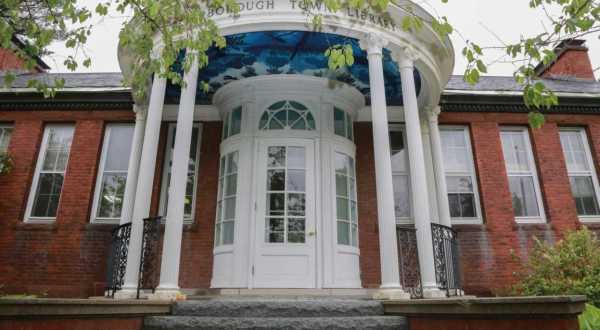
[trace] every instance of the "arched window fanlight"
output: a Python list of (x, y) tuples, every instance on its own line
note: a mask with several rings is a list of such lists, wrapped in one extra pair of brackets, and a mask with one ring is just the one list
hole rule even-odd
[(263, 130), (282, 129), (305, 130), (315, 130), (315, 121), (314, 117), (307, 107), (297, 101), (284, 100), (273, 104), (262, 114), (259, 125), (259, 129)]

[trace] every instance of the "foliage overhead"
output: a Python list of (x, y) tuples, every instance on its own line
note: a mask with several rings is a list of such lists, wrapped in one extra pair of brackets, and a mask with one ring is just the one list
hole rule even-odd
[[(36, 56), (51, 56), (50, 45), (59, 42), (71, 51), (64, 59), (65, 66), (74, 72), (79, 66), (90, 67), (93, 57), (85, 53), (85, 45), (98, 20), (112, 12), (131, 16), (129, 22), (123, 26), (119, 39), (120, 46), (129, 50), (133, 56), (133, 68), (125, 83), (134, 88), (136, 99), (144, 98), (150, 77), (155, 74), (165, 77), (176, 83), (182, 83), (181, 78), (173, 68), (181, 49), (188, 50), (183, 66), (184, 70), (188, 70), (192, 61), (198, 61), (201, 68), (209, 62), (205, 51), (213, 45), (224, 48), (225, 40), (219, 33), (218, 28), (208, 15), (210, 9), (224, 7), (232, 15), (238, 15), (240, 5), (234, 0), (118, 0), (101, 2), (94, 8), (88, 8), (75, 0), (3, 0), (0, 4), (0, 47), (6, 48), (11, 47), (11, 38), (16, 37), (27, 43), (26, 49), (17, 49), (18, 56), (24, 59), (27, 68), (34, 68)], [(507, 55), (518, 67), (514, 73), (515, 80), (524, 87), (524, 102), (531, 109), (530, 120), (533, 127), (541, 126), (544, 120), (541, 110), (557, 104), (557, 96), (541, 82), (536, 80), (535, 66), (540, 62), (549, 63), (556, 58), (552, 48), (560, 41), (588, 35), (600, 31), (600, 0), (530, 0), (529, 6), (546, 15), (551, 25), (549, 31), (536, 35), (524, 37), (515, 43), (484, 47), (466, 39), (462, 54), (468, 62), (464, 75), (465, 81), (474, 84), (488, 71), (483, 55), (487, 49), (503, 49)], [(418, 16), (410, 2), (391, 0), (303, 0), (307, 8), (312, 8), (313, 3), (320, 1), (333, 13), (346, 8), (386, 12), (390, 6), (398, 6), (408, 14), (399, 24), (405, 31), (416, 31), (428, 23), (443, 39), (456, 31), (446, 17), (425, 18)], [(330, 68), (334, 70), (353, 63), (353, 55), (345, 45), (333, 45), (324, 52), (324, 56), (328, 56)], [(50, 83), (34, 80), (29, 81), (29, 87), (36, 88), (47, 96), (53, 96), (64, 84), (64, 80), (58, 79)], [(322, 14), (306, 11), (306, 15), (316, 29), (322, 28)], [(5, 84), (10, 85), (16, 76), (9, 73), (4, 76)], [(210, 87), (205, 83), (201, 83), (205, 91)], [(449, 0), (438, 0), (445, 4)]]
[(536, 296), (543, 295), (586, 295), (589, 301), (596, 306), (600, 307), (600, 242), (594, 233), (584, 227), (580, 230), (567, 233), (562, 240), (553, 245), (536, 240), (535, 245), (530, 254), (526, 268), (526, 272), (520, 281), (514, 288), (517, 294)]

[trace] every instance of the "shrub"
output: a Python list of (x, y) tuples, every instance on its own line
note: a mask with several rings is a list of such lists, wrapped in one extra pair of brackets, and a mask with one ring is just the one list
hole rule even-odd
[(579, 316), (579, 320), (580, 330), (595, 330), (600, 329), (600, 310), (592, 305), (587, 304), (584, 312)]
[(0, 152), (0, 175), (5, 174), (7, 174), (11, 172), (14, 166), (14, 163), (12, 157), (6, 152)]
[(553, 245), (540, 241), (536, 239), (527, 264), (525, 276), (521, 280), (514, 288), (517, 293), (524, 295), (586, 295), (590, 303), (600, 308), (600, 242), (595, 234), (585, 228), (578, 231), (568, 232), (562, 240)]

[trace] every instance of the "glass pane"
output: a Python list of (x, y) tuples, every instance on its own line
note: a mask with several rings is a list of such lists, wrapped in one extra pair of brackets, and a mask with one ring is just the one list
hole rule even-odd
[(230, 153), (227, 157), (227, 173), (236, 173), (238, 170), (238, 151)]
[(441, 134), (444, 163), (446, 170), (453, 171), (459, 171), (466, 172), (470, 171), (468, 150), (467, 146), (467, 142), (465, 138), (465, 132), (462, 130), (455, 130), (441, 130), (440, 135)]
[(274, 191), (284, 191), (285, 189), (285, 170), (268, 170), (267, 173), (267, 190)]
[(222, 176), (224, 175), (226, 168), (226, 156), (225, 156), (221, 158), (220, 165), (220, 170), (219, 175)]
[(411, 212), (409, 182), (408, 176), (404, 175), (394, 175), (393, 178), (394, 198), (395, 208), (395, 214), (397, 218), (407, 218), (411, 216)]
[(0, 127), (0, 152), (4, 152), (8, 150), (8, 147), (12, 133), (13, 129), (12, 127)]
[(357, 203), (353, 201), (351, 203), (351, 221), (354, 223), (358, 222), (357, 221)]
[(274, 115), (271, 122), (276, 122), (280, 123), (283, 127), (287, 127), (288, 125), (287, 116), (288, 112), (287, 110), (283, 110), (274, 114)]
[(345, 121), (344, 123), (345, 118), (345, 114), (342, 110), (335, 108), (334, 111), (334, 130), (335, 134), (344, 137), (346, 137), (345, 126)]
[(465, 193), (463, 192), (469, 193), (473, 192), (473, 187), (472, 182), (470, 177), (464, 176), (459, 177), (457, 176), (447, 176), (447, 186), (448, 192), (453, 193)]
[(288, 126), (289, 126), (293, 129), (305, 129), (306, 127), (304, 119), (296, 112), (294, 111), (288, 111)]
[(241, 132), (242, 114), (242, 110), (241, 108), (237, 108), (232, 112), (231, 125), (231, 132), (230, 136), (232, 136), (240, 133)]
[(58, 206), (61, 191), (63, 182), (63, 174), (41, 173), (39, 177), (39, 180), (31, 216), (36, 217), (56, 217), (56, 213)]
[(267, 127), (267, 126), (269, 115), (267, 111), (265, 111), (261, 117), (260, 119), (259, 128), (262, 129), (266, 129)]
[(230, 220), (235, 219), (235, 215), (236, 199), (235, 197), (231, 198), (228, 198), (224, 200), (224, 220)]
[(309, 130), (315, 130), (316, 125), (315, 122), (313, 115), (310, 113), (309, 112), (306, 116), (307, 126)]
[(288, 150), (287, 159), (288, 160), (287, 167), (290, 168), (305, 168), (305, 148), (303, 147), (288, 147), (287, 150)]
[(337, 238), (338, 244), (343, 245), (350, 245), (350, 239), (349, 234), (350, 228), (350, 224), (346, 222), (341, 221), (337, 221)]
[(561, 143), (567, 164), (568, 172), (575, 172), (588, 171), (590, 168), (587, 158), (586, 151), (582, 135), (583, 131), (561, 131), (560, 133)]
[(358, 228), (356, 224), (352, 224), (351, 227), (351, 240), (350, 244), (353, 246), (358, 246)]
[(269, 218), (268, 221), (268, 230), (271, 232), (283, 232), (284, 230), (284, 219), (282, 218)]
[(573, 195), (577, 207), (578, 215), (588, 216), (591, 215), (599, 215), (600, 213), (593, 184), (592, 177), (585, 177), (570, 177), (570, 182)]
[(221, 223), (217, 223), (215, 227), (215, 245), (217, 246), (222, 245), (221, 232)]
[(305, 190), (305, 171), (303, 170), (288, 170), (287, 183), (287, 190), (290, 191), (297, 191), (304, 192)]
[(233, 221), (229, 221), (227, 222), (223, 222), (222, 225), (222, 237), (223, 237), (222, 241), (222, 245), (233, 244), (234, 240), (234, 223)]
[(237, 190), (237, 174), (227, 175), (225, 182), (226, 182), (225, 196), (231, 196), (236, 194)]
[(289, 194), (288, 195), (288, 215), (291, 216), (304, 216), (305, 214), (306, 207), (305, 194), (301, 194), (291, 193)]
[(509, 177), (510, 190), (512, 195), (512, 202), (515, 213), (515, 216), (519, 217), (534, 216), (538, 216), (540, 215), (535, 192), (533, 178), (531, 177)]
[(338, 197), (336, 200), (337, 215), (337, 219), (348, 220), (350, 219), (349, 214), (349, 202), (347, 199)]
[(129, 160), (134, 129), (132, 125), (125, 126), (123, 125), (116, 125), (110, 127), (108, 144), (105, 165), (104, 167), (105, 171), (127, 171)]
[(305, 220), (302, 218), (297, 218), (295, 219), (293, 218), (288, 220), (288, 243), (305, 243)]
[(350, 175), (349, 164), (348, 158), (350, 158), (344, 154), (337, 152), (336, 151), (335, 158), (335, 165), (336, 173), (347, 175)]
[(121, 174), (105, 174), (103, 178), (98, 210), (97, 216), (101, 218), (119, 218), (121, 214), (121, 211), (126, 180), (126, 173)]
[(285, 165), (285, 157), (286, 147), (280, 146), (276, 146), (278, 147), (269, 147), (268, 150), (268, 159), (267, 163), (269, 167), (284, 167)]
[(271, 193), (267, 195), (267, 201), (266, 209), (267, 215), (284, 215), (285, 211), (285, 193)]
[(340, 196), (349, 197), (348, 190), (348, 180), (347, 176), (338, 174), (336, 174), (336, 195)]
[(390, 136), (391, 156), (392, 166), (392, 170), (396, 172), (408, 172), (408, 152), (404, 144), (404, 139), (402, 131), (389, 131)]
[(452, 218), (458, 218), (462, 217), (461, 212), (461, 208), (459, 194), (454, 194), (452, 193), (448, 195), (449, 205), (450, 214)]
[(469, 218), (476, 217), (476, 213), (474, 199), (474, 195), (472, 194), (460, 194), (461, 213), (463, 218)]
[(223, 140), (229, 137), (229, 121), (230, 115), (231, 114), (227, 113), (224, 118), (223, 121), (223, 125), (222, 138)]
[(528, 144), (525, 139), (526, 131), (506, 131), (501, 133), (503, 149), (506, 165), (509, 172), (519, 171), (524, 172), (530, 171), (528, 157)]
[(352, 119), (350, 115), (346, 114), (346, 136), (348, 139), (353, 140), (353, 123)]
[(46, 152), (42, 168), (43, 171), (54, 171), (56, 166), (57, 160), (59, 156), (60, 151), (56, 150), (48, 149)]

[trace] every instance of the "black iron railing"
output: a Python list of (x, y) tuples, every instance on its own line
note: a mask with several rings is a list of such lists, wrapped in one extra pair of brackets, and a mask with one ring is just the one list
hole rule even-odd
[(448, 296), (458, 295), (462, 295), (461, 279), (459, 257), (460, 257), (456, 231), (449, 227), (434, 223), (431, 224), (433, 243), (434, 263), (436, 279), (438, 286), (441, 290), (445, 290)]
[(137, 297), (139, 300), (141, 290), (152, 290), (152, 294), (158, 285), (160, 270), (159, 250), (160, 246), (159, 244), (160, 228), (162, 217), (151, 217), (143, 220), (142, 252), (140, 256), (139, 272), (137, 293)]
[(127, 261), (128, 250), (131, 232), (131, 223), (127, 223), (119, 226), (112, 231), (112, 239), (110, 247), (107, 269), (107, 280), (106, 295), (110, 297), (114, 297), (115, 292), (121, 289), (123, 285)]
[(405, 291), (410, 292), (411, 298), (416, 299), (423, 297), (420, 269), (417, 244), (416, 229), (411, 226), (398, 226), (397, 231), (398, 251), (400, 278), (400, 283)]

